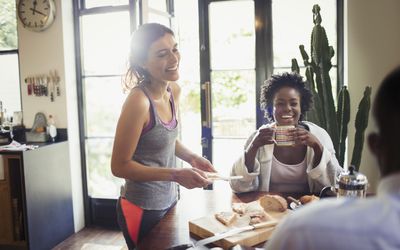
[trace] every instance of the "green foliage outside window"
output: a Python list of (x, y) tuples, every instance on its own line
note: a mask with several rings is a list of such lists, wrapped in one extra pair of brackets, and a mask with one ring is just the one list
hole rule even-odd
[(0, 9), (0, 50), (4, 50), (15, 49), (17, 48), (17, 34), (16, 9), (16, 5), (15, 1), (4, 0), (0, 0), (0, 6), (2, 6)]
[[(216, 80), (212, 82), (212, 96), (213, 94), (212, 104), (213, 108), (220, 107), (237, 107), (244, 103), (246, 103), (248, 99), (248, 90), (247, 88), (252, 85), (247, 86), (243, 78), (239, 72), (232, 71), (226, 72), (223, 71), (219, 72), (215, 71), (213, 76)], [(182, 111), (189, 111), (197, 114), (200, 110), (200, 95), (199, 86), (195, 84), (192, 85), (187, 82), (181, 82), (181, 87), (190, 89), (188, 93), (180, 106), (181, 106)]]

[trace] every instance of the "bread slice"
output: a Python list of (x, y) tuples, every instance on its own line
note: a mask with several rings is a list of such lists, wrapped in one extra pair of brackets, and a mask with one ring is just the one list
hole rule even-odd
[(227, 226), (231, 225), (236, 218), (237, 216), (237, 214), (233, 212), (219, 212), (215, 214), (215, 218), (223, 224)]
[(240, 215), (241, 215), (245, 214), (247, 205), (246, 203), (233, 203), (232, 206), (232, 210)]
[(314, 195), (305, 195), (299, 198), (299, 199), (302, 204), (306, 204), (320, 199), (320, 198)]
[(264, 209), (266, 211), (286, 212), (288, 205), (286, 200), (282, 197), (278, 195), (263, 195), (259, 200), (259, 201), (261, 205)]

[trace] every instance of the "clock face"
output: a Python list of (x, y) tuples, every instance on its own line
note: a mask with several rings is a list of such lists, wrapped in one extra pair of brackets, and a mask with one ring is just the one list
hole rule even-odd
[(53, 0), (20, 0), (18, 6), (18, 15), (25, 28), (35, 31), (41, 31), (47, 28), (51, 25), (54, 20), (55, 14), (55, 6)]

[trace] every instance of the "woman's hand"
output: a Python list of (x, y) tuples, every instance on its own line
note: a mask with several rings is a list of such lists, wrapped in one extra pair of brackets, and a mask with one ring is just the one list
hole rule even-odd
[(269, 144), (273, 144), (275, 142), (274, 135), (275, 131), (275, 127), (269, 126), (263, 126), (258, 129), (258, 130), (251, 143), (253, 148), (254, 147), (257, 148), (257, 149), (262, 146)]
[(214, 168), (210, 161), (203, 157), (201, 157), (196, 155), (193, 159), (189, 162), (192, 167), (194, 168), (208, 172), (217, 172)]
[(245, 164), (249, 172), (253, 172), (254, 165), (255, 161), (255, 158), (258, 148), (264, 145), (271, 144), (275, 143), (275, 126), (273, 125), (262, 125), (258, 130), (252, 140), (248, 145), (245, 151)]
[(307, 130), (306, 129), (297, 127), (298, 128), (294, 129), (292, 133), (297, 144), (300, 144), (308, 146), (314, 149), (322, 149), (322, 146), (320, 142), (316, 136), (315, 136)]
[(323, 149), (323, 147), (318, 138), (307, 130), (306, 129), (297, 127), (293, 132), (293, 135), (297, 144), (300, 144), (308, 146), (314, 149), (314, 159), (313, 166), (315, 167), (319, 164), (322, 157)]
[(179, 168), (181, 169), (176, 169), (174, 173), (173, 174), (173, 180), (186, 188), (190, 189), (197, 188), (206, 187), (210, 184), (212, 183), (207, 178), (206, 174), (201, 170), (194, 168)]

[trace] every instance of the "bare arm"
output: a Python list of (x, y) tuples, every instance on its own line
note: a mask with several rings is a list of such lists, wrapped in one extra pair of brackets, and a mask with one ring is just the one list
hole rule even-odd
[(178, 140), (176, 142), (175, 152), (176, 156), (183, 160), (187, 162), (194, 168), (201, 169), (199, 170), (210, 172), (216, 172), (216, 171), (211, 163), (207, 159), (200, 156), (194, 153), (187, 148)]
[(254, 168), (255, 160), (256, 155), (258, 150), (261, 146), (274, 143), (274, 128), (270, 126), (263, 126), (265, 127), (260, 127), (254, 137), (245, 150), (245, 164), (248, 170), (248, 172), (253, 172)]
[(122, 109), (120, 117), (117, 126), (112, 155), (111, 164), (111, 169), (113, 174), (118, 177), (129, 179), (136, 181), (175, 181), (188, 188), (203, 187), (209, 184), (202, 172), (190, 169), (179, 169), (153, 166), (149, 167), (132, 160), (132, 156), (136, 150), (137, 145), (143, 128), (149, 119), (149, 109), (150, 105), (148, 100), (140, 90), (133, 90), (127, 99)]
[[(180, 142), (178, 139), (176, 142), (175, 152), (176, 156), (188, 163), (193, 167), (204, 171), (212, 172), (216, 172), (214, 168), (210, 162), (206, 159), (194, 153)], [(171, 90), (174, 97), (175, 105), (175, 111), (177, 115), (177, 119), (180, 120), (179, 103), (181, 90), (179, 85), (175, 82), (171, 82), (170, 85)]]

